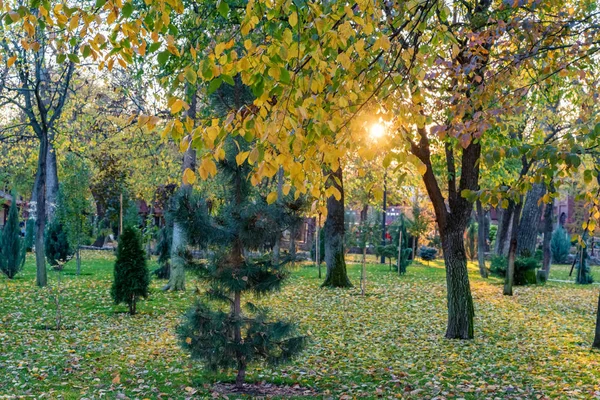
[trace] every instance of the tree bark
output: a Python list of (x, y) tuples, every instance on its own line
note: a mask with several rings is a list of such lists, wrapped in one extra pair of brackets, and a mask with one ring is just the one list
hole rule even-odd
[[(185, 262), (183, 255), (189, 244), (182, 225), (174, 220), (171, 250), (171, 257), (169, 283), (162, 290), (181, 291), (185, 291)], [(189, 168), (195, 172), (196, 164), (196, 151), (192, 146), (190, 141), (190, 145), (184, 154), (182, 166), (182, 172)], [(197, 88), (194, 88), (189, 108), (186, 115), (194, 121), (196, 117), (197, 95)], [(187, 184), (182, 181), (179, 191), (192, 191), (191, 185)]]
[(337, 188), (341, 195), (340, 200), (336, 200), (334, 196), (330, 196), (327, 200), (327, 210), (328, 214), (324, 225), (325, 253), (325, 260), (327, 267), (327, 272), (325, 282), (321, 285), (324, 287), (351, 287), (352, 285), (347, 275), (346, 265), (344, 255), (344, 235), (345, 231), (344, 222), (345, 215), (344, 206), (343, 176), (342, 167), (340, 166), (337, 171), (332, 172), (329, 179), (329, 184)]
[[(272, 259), (274, 264), (278, 264), (280, 259), (281, 236), (282, 232), (278, 232), (278, 234), (275, 239), (273, 246), (272, 255)], [(277, 202), (281, 202), (283, 195), (283, 186), (284, 170), (280, 166), (277, 175), (277, 189), (278, 197)]]
[(79, 276), (81, 272), (81, 260), (80, 251), (80, 247), (78, 244), (76, 252), (76, 275)]
[(464, 239), (463, 237), (464, 229), (449, 227), (441, 234), (442, 245), (446, 270), (448, 313), (448, 322), (446, 334), (446, 338), (453, 339), (472, 339), (474, 335), (474, 328), (473, 323), (474, 313), (474, 309), (468, 276), (466, 252), (464, 246)]
[(509, 249), (508, 254), (508, 260), (505, 279), (505, 283), (503, 291), (504, 295), (513, 296), (513, 290), (515, 267), (515, 262), (517, 250), (518, 232), (519, 223), (521, 210), (522, 206), (522, 200), (515, 207), (513, 213), (512, 224), (513, 228), (512, 229)]
[(522, 211), (518, 228), (517, 251), (517, 256), (528, 257), (533, 257), (535, 253), (540, 222), (542, 214), (542, 206), (538, 203), (546, 191), (545, 185), (540, 183), (535, 183), (528, 193)]
[(543, 246), (543, 264), (542, 269), (546, 279), (548, 279), (550, 270), (552, 257), (551, 246), (551, 239), (553, 232), (553, 201), (545, 205), (544, 218), (544, 223)]
[(57, 159), (55, 150), (51, 141), (49, 140), (46, 161), (46, 166), (47, 170), (46, 175), (46, 213), (48, 221), (52, 221), (54, 217), (57, 206), (59, 185), (57, 166)]
[(496, 256), (502, 256), (506, 255), (507, 246), (506, 246), (509, 236), (511, 223), (514, 210), (514, 202), (509, 200), (509, 206), (505, 209), (501, 209), (501, 216), (498, 224), (498, 228), (495, 245), (494, 252)]
[(476, 206), (477, 208), (478, 230), (478, 250), (477, 248), (479, 272), (482, 278), (488, 278), (488, 272), (485, 263), (485, 252), (487, 243), (485, 229), (485, 213), (482, 206), (481, 201), (477, 200)]
[(592, 346), (593, 348), (600, 349), (600, 294), (598, 300), (597, 314), (595, 330), (595, 335), (594, 340)]
[(43, 134), (39, 136), (40, 143), (38, 161), (38, 167), (35, 190), (37, 198), (36, 201), (36, 237), (35, 241), (36, 263), (36, 283), (39, 287), (43, 287), (47, 285), (47, 274), (45, 260), (45, 242), (46, 208), (46, 166), (48, 146), (47, 135)]

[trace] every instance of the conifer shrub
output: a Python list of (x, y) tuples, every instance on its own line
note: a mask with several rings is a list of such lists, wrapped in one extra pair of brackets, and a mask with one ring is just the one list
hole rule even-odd
[[(536, 270), (541, 267), (540, 261), (535, 257), (516, 257), (515, 262), (514, 285), (519, 286), (539, 283), (538, 280)], [(505, 279), (508, 262), (508, 257), (499, 256), (495, 256), (491, 258), (490, 267), (490, 275)]]
[(552, 261), (557, 264), (562, 264), (566, 263), (570, 252), (571, 247), (571, 243), (570, 238), (563, 226), (559, 225), (553, 233), (552, 236), (550, 245), (551, 247)]
[(137, 229), (131, 226), (127, 226), (123, 231), (119, 238), (115, 263), (114, 268), (114, 279), (111, 291), (111, 295), (115, 304), (119, 304), (124, 303), (128, 305), (130, 315), (135, 315), (137, 311), (137, 303), (140, 298), (147, 298), (149, 289), (150, 277), (146, 263), (146, 259), (141, 240), (140, 235)]
[[(25, 255), (24, 241), (21, 237), (20, 233), (18, 209), (15, 201), (13, 201), (10, 207), (8, 217), (5, 225), (3, 229), (0, 233), (0, 269), (9, 279), (13, 279), (21, 270), (23, 266)], [(15, 195), (12, 199), (16, 199)]]
[(425, 246), (421, 246), (419, 250), (419, 256), (422, 260), (426, 261), (430, 261), (435, 260), (435, 259), (437, 255), (437, 249), (436, 249), (432, 247)]
[(62, 270), (64, 264), (70, 260), (74, 253), (73, 248), (70, 246), (67, 234), (62, 223), (61, 223), (56, 219), (49, 224), (46, 235), (44, 250), (49, 264), (56, 270)]
[(589, 258), (587, 247), (584, 247), (579, 254), (575, 266), (577, 270), (576, 281), (577, 284), (593, 284), (593, 278), (591, 274), (591, 271), (588, 260)]

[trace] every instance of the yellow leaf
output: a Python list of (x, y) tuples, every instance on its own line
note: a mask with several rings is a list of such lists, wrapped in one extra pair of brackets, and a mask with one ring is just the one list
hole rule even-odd
[(296, 12), (294, 12), (289, 16), (289, 20), (290, 26), (294, 27), (297, 25), (298, 21), (298, 16)]
[(180, 99), (176, 99), (171, 106), (171, 113), (174, 114), (175, 114), (181, 111), (183, 109), (181, 108), (189, 109), (189, 106), (185, 102)]
[(112, 378), (112, 383), (116, 385), (120, 384), (120, 374), (117, 373), (113, 379)]
[(191, 344), (192, 340), (190, 337), (187, 337), (185, 341), (187, 344)]
[(17, 58), (16, 56), (14, 56), (10, 57), (7, 61), (7, 66), (10, 67), (14, 64)]
[(274, 191), (270, 193), (269, 194), (266, 199), (266, 200), (269, 205), (273, 203), (277, 200), (278, 196), (277, 192)]
[(196, 176), (194, 172), (189, 168), (186, 168), (183, 175), (183, 183), (187, 185), (192, 185), (196, 180)]
[(249, 153), (248, 151), (244, 151), (246, 152), (241, 152), (236, 155), (236, 162), (238, 166), (243, 164), (247, 157), (248, 157)]

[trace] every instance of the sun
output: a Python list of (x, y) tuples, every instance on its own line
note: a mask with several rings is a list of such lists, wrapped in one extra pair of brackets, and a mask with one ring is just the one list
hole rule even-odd
[(369, 133), (372, 139), (378, 139), (385, 135), (386, 129), (384, 125), (380, 123), (375, 123), (369, 128)]

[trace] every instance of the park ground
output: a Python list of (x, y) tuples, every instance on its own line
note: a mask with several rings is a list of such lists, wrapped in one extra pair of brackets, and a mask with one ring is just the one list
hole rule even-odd
[[(570, 283), (550, 282), (543, 286), (518, 287), (514, 297), (502, 296), (502, 283), (498, 278), (480, 279), (474, 264), (470, 269), (476, 316), (474, 341), (456, 341), (443, 339), (446, 320), (444, 268), (440, 261), (425, 265), (418, 263), (409, 266), (407, 275), (399, 277), (380, 264), (369, 264), (367, 296), (362, 297), (358, 288), (347, 290), (321, 289), (316, 267), (297, 266), (289, 283), (283, 291), (257, 301), (271, 307), (274, 316), (293, 319), (312, 340), (308, 349), (291, 364), (274, 369), (259, 366), (249, 371), (249, 380), (302, 386), (317, 389), (319, 398), (380, 398), (551, 399), (600, 398), (600, 353), (591, 350), (598, 293), (598, 285), (578, 286)], [(75, 262), (66, 265), (62, 278), (61, 305), (64, 311), (63, 321), (67, 329), (59, 331), (46, 328), (54, 324), (56, 272), (49, 272), (50, 286), (43, 289), (36, 288), (34, 259), (29, 257), (24, 271), (13, 281), (0, 278), (0, 398), (97, 399), (163, 399), (212, 398), (211, 382), (230, 379), (234, 374), (209, 375), (180, 349), (174, 331), (183, 313), (193, 302), (196, 284), (190, 275), (185, 293), (161, 292), (162, 281), (153, 280), (150, 298), (139, 305), (139, 314), (133, 317), (124, 313), (126, 307), (112, 305), (110, 294), (114, 256), (109, 252), (84, 252), (81, 276), (74, 276)], [(551, 279), (568, 279), (568, 266), (552, 266)], [(355, 286), (359, 285), (360, 265), (349, 264), (349, 275)]]

